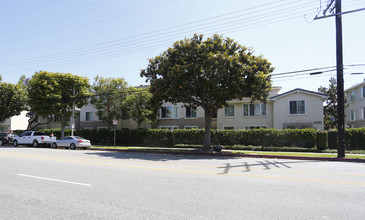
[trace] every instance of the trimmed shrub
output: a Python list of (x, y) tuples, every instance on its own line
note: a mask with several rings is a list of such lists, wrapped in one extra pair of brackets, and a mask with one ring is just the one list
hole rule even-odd
[(327, 149), (327, 132), (325, 131), (319, 131), (318, 133), (317, 131), (316, 142), (317, 151), (321, 152)]
[(193, 145), (202, 144), (204, 141), (204, 129), (176, 129), (172, 131), (172, 133), (173, 145), (178, 144), (184, 144)]
[(345, 137), (346, 139), (347, 149), (356, 150), (365, 150), (365, 128), (349, 128), (351, 129), (346, 129)]
[(328, 148), (331, 149), (337, 149), (338, 141), (338, 134), (337, 130), (332, 130), (327, 132), (328, 134)]
[[(235, 130), (216, 130), (212, 129), (212, 145), (224, 145), (231, 146), (235, 145), (250, 146), (260, 146), (268, 150), (273, 147), (304, 148), (310, 149), (316, 147), (318, 151), (322, 151), (328, 148), (333, 149), (337, 149), (337, 131), (317, 131), (313, 129), (287, 129), (283, 130), (271, 129)], [(204, 139), (204, 129), (178, 129), (173, 131), (165, 129), (149, 129), (131, 130), (125, 129), (116, 131), (116, 145), (123, 145), (148, 146), (165, 146), (169, 147), (180, 144), (189, 145), (203, 145)], [(109, 145), (113, 144), (114, 138), (114, 130), (102, 129), (100, 130), (74, 130), (74, 135), (80, 136), (90, 140), (92, 144), (104, 144)], [(365, 150), (365, 128), (350, 129), (346, 129), (345, 137), (347, 150)], [(49, 136), (52, 132), (57, 138), (61, 138), (61, 129), (44, 129), (40, 131), (44, 131)], [(66, 129), (64, 135), (70, 135), (72, 130)], [(18, 135), (24, 131), (17, 130)]]

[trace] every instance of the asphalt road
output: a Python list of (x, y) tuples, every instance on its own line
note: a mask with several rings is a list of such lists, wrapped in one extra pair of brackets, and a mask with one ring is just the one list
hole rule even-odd
[(360, 163), (267, 159), (191, 156), (78, 150), (47, 149), (0, 147), (0, 219), (361, 219), (365, 219), (365, 163)]

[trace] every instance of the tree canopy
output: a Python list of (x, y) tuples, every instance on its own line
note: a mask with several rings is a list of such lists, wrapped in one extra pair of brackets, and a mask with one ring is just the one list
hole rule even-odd
[(195, 34), (192, 38), (187, 38), (176, 42), (173, 46), (158, 56), (149, 60), (147, 68), (141, 71), (141, 77), (146, 77), (146, 82), (150, 81), (151, 85), (150, 90), (153, 95), (153, 100), (156, 102), (168, 101), (173, 103), (182, 102), (192, 106), (201, 106), (205, 112), (205, 132), (204, 149), (210, 149), (211, 119), (218, 109), (227, 105), (227, 101), (234, 99), (241, 99), (248, 96), (252, 100), (260, 100), (265, 101), (271, 88), (270, 74), (273, 70), (270, 63), (261, 56), (253, 56), (253, 50), (240, 45), (231, 38), (223, 38), (223, 36), (215, 35), (203, 41), (203, 35), (199, 35)]
[(332, 129), (337, 128), (338, 113), (337, 108), (338, 104), (337, 97), (337, 82), (335, 78), (331, 77), (329, 81), (330, 83), (328, 88), (320, 86), (320, 88), (318, 88), (318, 92), (319, 92), (328, 96), (329, 97), (325, 100), (324, 113), (324, 126), (326, 130), (328, 129)]
[(131, 89), (132, 93), (127, 97), (126, 105), (128, 109), (128, 113), (131, 118), (137, 123), (139, 129), (143, 122), (147, 122), (151, 123), (155, 121), (156, 117), (156, 112), (152, 107), (150, 101), (152, 94), (146, 89)]
[(23, 111), (27, 109), (26, 103), (27, 99), (26, 93), (24, 89), (21, 85), (17, 84), (17, 85), (0, 81), (0, 122), (1, 122), (13, 116), (18, 115)]
[(104, 121), (108, 122), (108, 126), (112, 128), (112, 122), (115, 118), (117, 120), (122, 119), (123, 115), (126, 114), (126, 108), (125, 104), (127, 95), (130, 93), (127, 82), (122, 78), (105, 78), (97, 76), (94, 81), (94, 83), (92, 87), (94, 94), (91, 100), (91, 102), (95, 107), (98, 111), (97, 113), (99, 117), (104, 119)]
[(56, 73), (44, 71), (40, 71), (35, 73), (27, 83), (27, 88), (29, 100), (29, 105), (31, 108), (32, 112), (42, 116), (47, 116), (51, 115), (60, 118), (62, 131), (62, 136), (64, 136), (64, 130), (66, 125), (72, 114), (73, 102), (76, 106), (80, 107), (87, 104), (88, 98), (91, 94), (89, 90), (90, 86), (88, 78), (70, 74), (70, 73)]

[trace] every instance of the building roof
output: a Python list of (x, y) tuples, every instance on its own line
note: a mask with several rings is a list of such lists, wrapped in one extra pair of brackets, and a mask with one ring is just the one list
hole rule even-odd
[(294, 89), (290, 91), (274, 96), (269, 99), (272, 100), (277, 100), (275, 99), (279, 98), (295, 93), (306, 93), (312, 95), (319, 96), (323, 99), (325, 99), (328, 97), (324, 94), (320, 93), (311, 91), (298, 88)]
[(350, 91), (351, 90), (361, 86), (365, 86), (365, 78), (364, 81), (360, 83), (356, 84), (354, 86), (348, 87), (350, 88), (343, 90), (346, 92)]

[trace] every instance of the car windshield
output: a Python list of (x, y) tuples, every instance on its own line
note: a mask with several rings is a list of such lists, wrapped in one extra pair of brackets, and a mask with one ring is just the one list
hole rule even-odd
[(75, 139), (79, 139), (86, 140), (83, 138), (78, 136), (74, 136)]

